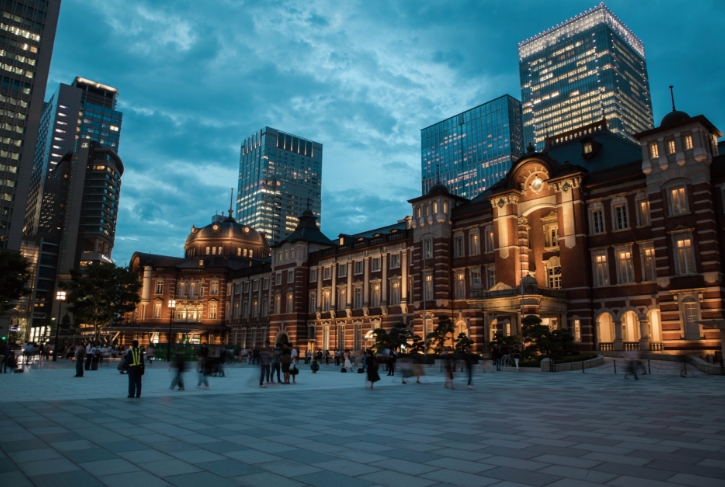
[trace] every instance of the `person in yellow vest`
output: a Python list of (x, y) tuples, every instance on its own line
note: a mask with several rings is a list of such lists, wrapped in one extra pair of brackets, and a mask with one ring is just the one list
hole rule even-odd
[(125, 354), (125, 359), (127, 366), (129, 383), (128, 390), (128, 398), (140, 398), (142, 385), (142, 376), (144, 373), (144, 359), (143, 352), (138, 347), (138, 340), (133, 340), (131, 349)]

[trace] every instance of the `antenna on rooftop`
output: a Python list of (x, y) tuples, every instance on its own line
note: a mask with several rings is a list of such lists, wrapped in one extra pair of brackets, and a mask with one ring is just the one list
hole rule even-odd
[(233, 200), (234, 188), (230, 188), (231, 192), (230, 199), (229, 214), (230, 219), (232, 216), (232, 210)]
[(436, 164), (437, 168), (437, 184), (441, 184), (440, 175), (440, 163), (438, 163)]
[(673, 85), (671, 85), (669, 87), (671, 96), (672, 108), (672, 112), (676, 111), (674, 98)]

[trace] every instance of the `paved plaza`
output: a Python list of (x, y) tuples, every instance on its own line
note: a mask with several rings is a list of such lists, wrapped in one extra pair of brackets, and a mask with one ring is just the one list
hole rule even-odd
[(342, 374), (332, 365), (314, 375), (303, 366), (297, 385), (258, 388), (257, 367), (229, 366), (226, 378), (210, 378), (210, 390), (196, 390), (196, 374), (186, 373), (187, 392), (168, 391), (169, 375), (163, 362), (147, 368), (141, 399), (126, 399), (126, 379), (112, 367), (87, 372), (84, 378), (73, 378), (72, 364), (66, 361), (0, 377), (0, 486), (87, 487), (227, 486), (404, 487), (449, 486), (521, 486), (584, 487), (598, 485), (645, 487), (656, 486), (725, 486), (725, 377), (698, 375), (684, 380), (675, 374), (649, 375), (636, 382), (605, 371), (545, 373), (476, 373), (474, 390), (467, 389), (460, 373), (455, 390), (444, 390), (441, 372), (431, 369), (422, 384), (403, 384), (384, 375), (374, 391), (364, 389), (362, 374)]

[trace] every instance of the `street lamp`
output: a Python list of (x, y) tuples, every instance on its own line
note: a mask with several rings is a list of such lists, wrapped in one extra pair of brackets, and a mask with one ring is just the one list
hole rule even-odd
[(53, 352), (53, 361), (57, 361), (58, 336), (59, 332), (62, 302), (66, 300), (66, 291), (57, 291), (56, 296), (56, 301), (58, 301), (59, 308), (58, 311), (58, 315), (56, 325), (55, 340)]
[(169, 329), (167, 348), (167, 362), (170, 362), (171, 346), (172, 323), (174, 311), (176, 304), (175, 300), (169, 300), (168, 305), (170, 310)]

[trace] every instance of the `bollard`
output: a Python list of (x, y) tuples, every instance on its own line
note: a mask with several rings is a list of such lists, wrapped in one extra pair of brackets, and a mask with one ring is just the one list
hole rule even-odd
[(584, 368), (584, 362), (583, 359), (581, 365), (582, 369), (582, 373), (585, 373)]
[(614, 362), (614, 371), (615, 375), (617, 373), (616, 368), (616, 360), (612, 361)]
[(648, 359), (648, 374), (651, 375), (651, 366), (650, 359)]

